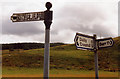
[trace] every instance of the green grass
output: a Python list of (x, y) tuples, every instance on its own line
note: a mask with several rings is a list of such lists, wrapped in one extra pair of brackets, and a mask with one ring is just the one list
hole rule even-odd
[[(2, 74), (5, 75), (15, 75), (19, 74), (24, 75), (38, 75), (36, 74), (40, 75), (38, 74), (43, 74), (43, 68), (25, 68), (11, 67), (3, 67), (2, 70), (3, 71)], [(90, 74), (94, 75), (95, 73), (95, 71), (82, 70), (78, 70), (72, 69), (72, 70), (58, 69), (50, 69), (50, 74), (71, 74), (75, 75), (84, 74), (85, 75)], [(118, 72), (113, 72), (103, 71), (99, 71), (100, 76), (101, 74), (114, 75), (118, 74)]]
[[(89, 51), (85, 50), (76, 50), (76, 48), (74, 44), (69, 44), (71, 45), (65, 45), (53, 47), (50, 48), (50, 67), (53, 69), (68, 69), (68, 70), (72, 69), (76, 69), (80, 70), (78, 69), (90, 70), (94, 70), (94, 52)], [(29, 68), (33, 67), (31, 68), (38, 67), (43, 68), (44, 56), (44, 50), (42, 47), (41, 49), (37, 49), (25, 50), (16, 50), (12, 51), (4, 50), (3, 53), (3, 66), (20, 67), (27, 67)], [(104, 57), (108, 55), (104, 55), (104, 51), (106, 51), (105, 49), (103, 52), (102, 50), (103, 56), (99, 57), (100, 58), (101, 58), (100, 64), (101, 62), (102, 66), (101, 64), (102, 68), (101, 66), (102, 70), (104, 68), (103, 59), (106, 63), (106, 57)], [(106, 52), (106, 54), (108, 54), (111, 52)], [(114, 67), (116, 67), (116, 64), (112, 63), (114, 64)], [(111, 60), (112, 58), (108, 58), (109, 61), (109, 59)], [(102, 52), (98, 53), (101, 54), (101, 53)], [(112, 59), (111, 63), (113, 61)], [(115, 50), (114, 52), (116, 52)], [(111, 56), (113, 56), (112, 54)]]
[[(75, 74), (82, 73), (84, 72), (88, 74), (89, 72), (93, 74), (94, 72), (94, 52), (86, 50), (77, 50), (74, 44), (70, 44), (68, 45), (64, 45), (53, 47), (50, 48), (50, 73), (53, 74)], [(3, 74), (28, 74), (42, 74), (43, 72), (44, 54), (44, 49), (43, 48), (39, 49), (23, 50), (21, 50), (23, 49), (11, 51), (7, 50), (3, 50), (2, 53), (3, 63), (2, 61), (3, 67)], [(119, 45), (120, 45), (118, 40), (120, 40), (117, 38), (114, 46), (110, 48), (102, 49), (101, 48), (98, 52), (99, 61), (99, 65), (100, 73), (105, 73), (109, 74), (114, 72), (108, 72), (102, 70), (113, 70), (118, 68), (118, 59), (117, 61), (118, 54), (117, 45)], [(116, 43), (117, 41), (117, 44)]]
[(40, 68), (27, 68), (13, 67), (3, 67), (2, 70), (2, 75), (11, 75), (15, 74), (13, 75), (19, 74), (23, 75), (28, 74), (42, 74), (43, 72), (44, 71)]
[[(83, 66), (81, 65), (89, 64), (89, 59), (91, 58), (89, 58), (92, 54), (93, 56), (93, 52), (82, 50), (76, 50), (76, 47), (72, 44), (70, 45), (65, 45), (53, 47), (50, 48), (50, 64), (51, 68), (60, 69), (58, 68), (64, 69), (68, 69), (66, 68), (73, 69), (80, 69), (78, 68)], [(40, 67), (42, 68), (43, 66), (44, 50), (42, 47), (41, 49), (37, 49), (25, 50), (16, 50), (12, 51), (4, 50), (3, 53), (3, 66), (21, 67)]]

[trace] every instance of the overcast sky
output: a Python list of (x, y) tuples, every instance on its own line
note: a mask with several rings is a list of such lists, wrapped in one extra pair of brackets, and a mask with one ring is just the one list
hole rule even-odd
[(10, 16), (14, 13), (34, 12), (44, 11), (46, 10), (45, 5), (46, 2), (49, 1), (51, 2), (53, 6), (51, 9), (52, 11), (53, 9), (53, 24), (52, 22), (50, 33), (51, 33), (50, 42), (59, 42), (70, 43), (74, 43), (74, 39), (76, 32), (82, 33), (84, 34), (91, 35), (95, 34), (99, 37), (117, 37), (118, 35), (118, 0), (68, 0), (70, 1), (64, 0), (20, 0), (2, 0), (0, 4), (0, 16), (1, 14), (2, 18), (0, 18), (1, 36), (0, 39), (1, 37), (0, 43), (6, 43), (25, 42), (40, 42), (44, 43), (45, 30), (45, 26), (43, 22), (44, 21), (28, 22), (22, 22), (14, 23), (10, 20)]

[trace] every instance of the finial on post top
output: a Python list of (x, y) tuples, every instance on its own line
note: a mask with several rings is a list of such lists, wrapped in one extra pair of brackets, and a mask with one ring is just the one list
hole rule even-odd
[(46, 6), (47, 10), (51, 10), (50, 9), (52, 6), (53, 5), (49, 2), (47, 2), (45, 6)]

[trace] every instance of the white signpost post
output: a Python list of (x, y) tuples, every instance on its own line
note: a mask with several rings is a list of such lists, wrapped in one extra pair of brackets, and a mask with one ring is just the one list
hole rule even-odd
[(50, 43), (49, 45), (50, 35), (50, 26), (52, 23), (52, 17), (53, 11), (50, 11), (50, 9), (52, 6), (53, 5), (49, 2), (47, 2), (45, 6), (46, 6), (47, 10), (42, 12), (37, 12), (23, 13), (14, 13), (11, 17), (12, 22), (19, 22), (34, 21), (43, 21), (44, 19), (44, 23), (46, 27), (45, 30), (45, 45), (43, 46), (45, 46), (44, 50), (45, 48), (44, 53), (44, 79), (49, 79), (49, 51)]
[(89, 50), (93, 50), (95, 55), (94, 54), (95, 66), (95, 79), (99, 79), (98, 74), (98, 55), (97, 50), (102, 48), (111, 47), (113, 46), (114, 42), (112, 38), (97, 39), (96, 40), (97, 36), (96, 35), (90, 36), (78, 33), (76, 33), (75, 39), (74, 39), (76, 47), (77, 47), (77, 49)]

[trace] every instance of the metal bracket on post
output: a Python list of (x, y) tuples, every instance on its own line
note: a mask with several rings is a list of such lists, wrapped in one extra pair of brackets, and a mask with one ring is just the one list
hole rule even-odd
[(46, 27), (46, 29), (50, 29), (50, 25), (52, 24), (52, 17), (53, 11), (50, 11), (50, 9), (52, 6), (53, 5), (49, 2), (47, 2), (46, 5), (47, 10), (45, 11), (44, 12), (44, 23)]
[(95, 65), (95, 79), (99, 79), (98, 74), (98, 57), (97, 48), (97, 44), (96, 39), (97, 37), (94, 33), (93, 37), (94, 35), (94, 53), (95, 57), (94, 55), (95, 59), (94, 57)]
[(50, 36), (50, 26), (52, 23), (52, 11), (50, 11), (50, 9), (52, 6), (53, 5), (49, 2), (47, 2), (46, 5), (47, 10), (45, 11), (44, 12), (44, 23), (46, 27), (45, 30), (45, 43), (44, 47), (45, 45), (44, 54), (44, 79), (49, 79), (49, 63), (50, 57), (49, 59), (49, 54), (50, 42), (49, 44)]

